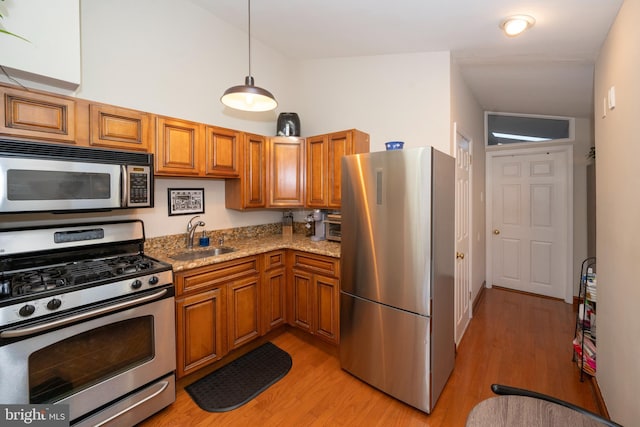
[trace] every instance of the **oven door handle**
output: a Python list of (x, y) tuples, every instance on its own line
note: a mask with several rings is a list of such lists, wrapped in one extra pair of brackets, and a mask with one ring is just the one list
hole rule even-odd
[(94, 427), (98, 427), (102, 426), (132, 410), (142, 404), (154, 398), (163, 392), (169, 385), (169, 381), (164, 381), (155, 385), (160, 387), (159, 389), (143, 399), (128, 407), (122, 410), (110, 417), (97, 424), (94, 425)]
[(43, 324), (14, 330), (7, 330), (0, 333), (0, 338), (14, 338), (27, 336), (42, 332), (78, 321), (85, 320), (142, 303), (157, 299), (165, 295), (169, 291), (163, 288), (162, 290), (146, 296), (133, 300), (120, 303), (79, 314), (70, 316)]

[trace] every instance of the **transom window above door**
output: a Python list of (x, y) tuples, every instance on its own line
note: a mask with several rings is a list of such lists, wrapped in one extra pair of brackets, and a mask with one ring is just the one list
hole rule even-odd
[(485, 112), (486, 145), (490, 147), (512, 144), (530, 144), (556, 142), (566, 142), (574, 140), (574, 118), (550, 116), (531, 115), (491, 112)]

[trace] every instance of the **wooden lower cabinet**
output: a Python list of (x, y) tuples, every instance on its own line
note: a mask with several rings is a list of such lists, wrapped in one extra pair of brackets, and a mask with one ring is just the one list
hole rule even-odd
[(320, 275), (314, 275), (312, 285), (315, 292), (315, 298), (314, 305), (315, 309), (313, 333), (322, 338), (330, 342), (338, 344), (339, 340), (339, 289), (340, 291), (339, 279)]
[(291, 265), (290, 286), (288, 295), (290, 310), (289, 323), (318, 337), (333, 344), (339, 344), (339, 293), (340, 289), (339, 274), (339, 259), (296, 251), (291, 251)]
[(175, 273), (176, 304), (177, 377), (181, 378), (221, 359), (228, 353), (288, 323), (333, 344), (339, 344), (339, 260), (335, 258), (283, 249)]
[(260, 289), (261, 265), (259, 256), (251, 256), (175, 273), (176, 297), (177, 374), (180, 378), (219, 360), (230, 351), (260, 336)]
[(233, 350), (238, 348), (244, 344), (260, 336), (260, 280), (259, 276), (253, 276), (232, 282), (227, 285), (227, 302), (229, 345), (229, 350)]
[(176, 300), (177, 332), (177, 377), (179, 378), (195, 371), (220, 359), (226, 354), (224, 334), (226, 330), (224, 313), (225, 287), (221, 286), (210, 290)]
[(313, 278), (311, 274), (307, 272), (293, 269), (292, 274), (292, 285), (290, 294), (291, 304), (291, 321), (293, 325), (307, 332), (312, 333), (313, 331), (312, 325), (313, 321), (313, 312), (312, 308), (314, 300), (313, 293)]
[(279, 250), (263, 254), (265, 270), (263, 274), (262, 284), (263, 334), (264, 334), (286, 323), (286, 285), (287, 281), (286, 262), (286, 250)]

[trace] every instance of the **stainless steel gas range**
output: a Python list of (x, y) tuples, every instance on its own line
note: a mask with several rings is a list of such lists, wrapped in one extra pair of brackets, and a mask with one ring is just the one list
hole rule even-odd
[(170, 265), (144, 255), (144, 227), (142, 221), (120, 221), (116, 222), (37, 227), (26, 229), (0, 230), (0, 383), (0, 404), (68, 404), (71, 426), (119, 425), (131, 426), (175, 401), (175, 329), (173, 273)]

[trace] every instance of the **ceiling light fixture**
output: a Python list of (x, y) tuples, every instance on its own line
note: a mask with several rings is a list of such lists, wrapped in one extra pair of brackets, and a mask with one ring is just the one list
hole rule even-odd
[(256, 112), (260, 112), (272, 110), (277, 107), (277, 102), (272, 94), (268, 91), (254, 85), (254, 80), (251, 74), (251, 15), (250, 0), (248, 0), (248, 29), (249, 63), (249, 75), (245, 77), (245, 85), (234, 86), (226, 90), (221, 98), (221, 102), (225, 105), (231, 108), (244, 111)]
[(508, 37), (514, 37), (522, 33), (533, 26), (536, 22), (534, 18), (530, 16), (526, 15), (515, 15), (507, 18), (500, 24), (500, 27)]

